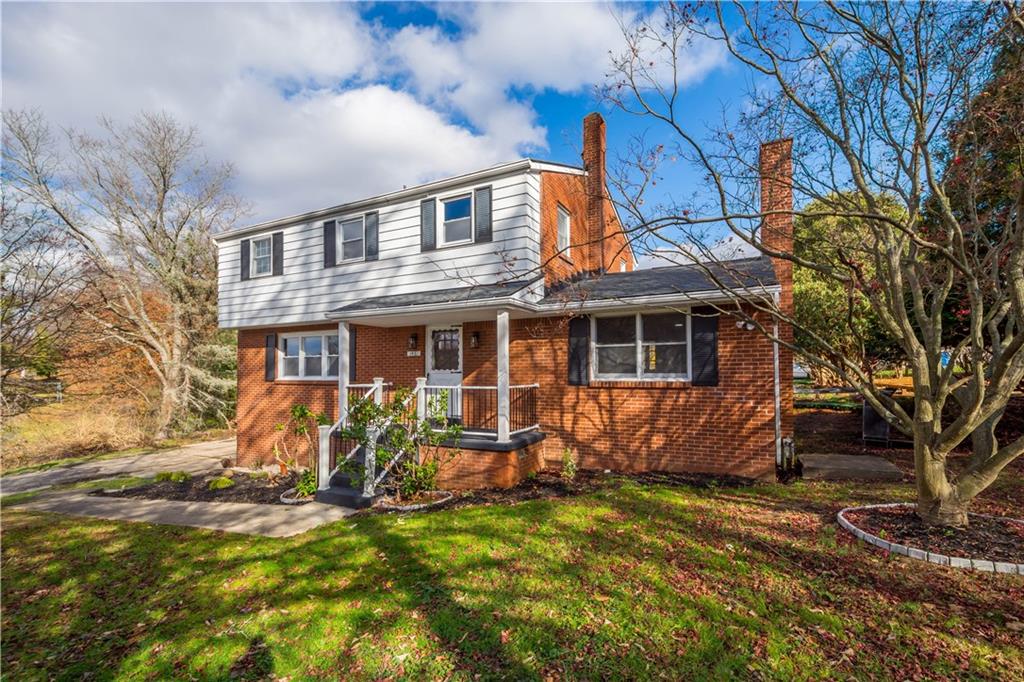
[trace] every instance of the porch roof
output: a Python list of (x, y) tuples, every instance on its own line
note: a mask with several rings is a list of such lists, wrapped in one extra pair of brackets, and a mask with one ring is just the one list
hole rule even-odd
[(510, 299), (532, 282), (530, 281), (514, 281), (498, 284), (478, 285), (382, 296), (368, 298), (334, 309), (332, 313), (340, 314), (373, 310), (382, 312), (392, 309), (402, 309), (417, 306), (428, 306), (464, 303), (480, 303), (486, 301), (501, 302), (505, 299)]
[(699, 265), (693, 264), (600, 274), (565, 283), (561, 286), (548, 292), (539, 305), (547, 305), (604, 301), (626, 301), (634, 299), (676, 295), (697, 300), (712, 293), (734, 290), (755, 291), (777, 286), (778, 282), (771, 260), (763, 256)]

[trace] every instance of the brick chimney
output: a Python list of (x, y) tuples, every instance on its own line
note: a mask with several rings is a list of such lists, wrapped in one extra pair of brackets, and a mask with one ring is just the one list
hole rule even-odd
[(594, 111), (585, 117), (583, 123), (583, 147), (582, 158), (586, 174), (585, 187), (587, 198), (587, 249), (588, 257), (583, 269), (595, 272), (605, 272), (604, 243), (606, 224), (605, 212), (606, 208), (606, 127), (602, 116)]
[[(782, 212), (763, 216), (760, 229), (760, 241), (767, 250), (789, 254), (793, 252), (794, 229), (792, 179), (792, 139), (783, 139), (761, 144), (759, 159), (760, 191), (760, 209), (763, 214), (774, 211)], [(793, 365), (793, 352), (780, 343), (779, 352), (781, 419), (781, 436), (792, 437), (794, 428), (792, 371)], [(793, 264), (789, 259), (773, 258), (773, 265), (780, 288), (779, 301), (779, 310), (782, 315), (790, 317), (794, 314), (793, 283)], [(779, 322), (779, 338), (792, 343), (794, 336), (791, 325)]]

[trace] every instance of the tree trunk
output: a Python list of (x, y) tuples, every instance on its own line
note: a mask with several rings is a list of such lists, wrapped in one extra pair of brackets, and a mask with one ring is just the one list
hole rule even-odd
[(161, 386), (161, 397), (154, 430), (154, 439), (159, 441), (169, 438), (171, 434), (171, 429), (179, 415), (180, 408), (186, 403), (187, 396), (182, 395), (185, 389), (182, 384), (183, 372), (179, 364), (168, 368)]
[(918, 430), (915, 434), (915, 470), (918, 495), (917, 514), (926, 525), (964, 527), (968, 526), (967, 503), (960, 498), (955, 487), (951, 485), (946, 475), (945, 457), (936, 453), (927, 445), (922, 434)]

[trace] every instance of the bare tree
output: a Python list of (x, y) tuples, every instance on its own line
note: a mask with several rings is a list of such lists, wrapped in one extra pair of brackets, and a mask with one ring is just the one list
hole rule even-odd
[(165, 438), (212, 389), (230, 390), (230, 381), (216, 380), (197, 363), (196, 349), (204, 345), (216, 330), (216, 266), (211, 234), (232, 226), (243, 211), (242, 203), (229, 189), (233, 171), (229, 165), (214, 165), (202, 157), (198, 132), (163, 114), (143, 114), (127, 126), (101, 119), (102, 137), (69, 131), (58, 141), (38, 112), (6, 112), (3, 148), (6, 179), (14, 191), (47, 213), (80, 251), (90, 275), (85, 296), (91, 304), (77, 309), (108, 337), (140, 352), (162, 389), (155, 410), (155, 438)]
[(72, 313), (81, 289), (79, 272), (75, 265), (75, 250), (47, 213), (31, 205), (4, 186), (0, 191), (0, 332), (0, 351), (2, 358), (0, 369), (0, 391), (4, 417), (17, 414), (42, 403), (39, 393), (50, 390), (41, 386), (40, 378), (47, 378), (55, 372), (66, 342), (75, 331), (75, 317)]
[[(805, 360), (841, 376), (893, 425), (913, 437), (919, 515), (927, 524), (966, 525), (968, 503), (1024, 451), (1024, 438), (999, 444), (993, 431), (1024, 375), (1024, 104), (1020, 69), (998, 70), (1000, 55), (1020, 49), (1024, 21), (1019, 3), (821, 3), (666, 5), (624, 29), (625, 49), (616, 59), (604, 93), (615, 106), (656, 123), (669, 141), (635, 146), (614, 180), (636, 238), (680, 245), (725, 289), (731, 283), (715, 274), (729, 269), (710, 247), (715, 238), (728, 234), (780, 264), (808, 269), (868, 304), (886, 334), (895, 339), (913, 374), (914, 404), (909, 409), (877, 386), (864, 363), (799, 324), (786, 306), (733, 291), (736, 300), (815, 341), (806, 345), (755, 320), (761, 330)], [(694, 40), (723, 46), (750, 86), (743, 112), (708, 130), (697, 131), (687, 123), (687, 99), (676, 77)], [(805, 209), (780, 214), (759, 208), (758, 145), (781, 136), (793, 137), (793, 175), (764, 179), (772, 186), (788, 185)], [(796, 217), (857, 222), (863, 230), (819, 254), (779, 248), (771, 232)], [(656, 205), (644, 199), (670, 157), (692, 161), (706, 179), (710, 201), (674, 200)], [(981, 201), (999, 144), (1001, 201)], [(950, 467), (950, 453), (968, 441), (973, 451), (964, 468)], [(883, 195), (897, 204), (897, 212), (879, 202)]]

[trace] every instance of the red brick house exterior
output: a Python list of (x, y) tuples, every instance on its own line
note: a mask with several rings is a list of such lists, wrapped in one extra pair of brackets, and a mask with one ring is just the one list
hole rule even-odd
[[(522, 279), (493, 295), (451, 301), (434, 296), (435, 303), (416, 303), (416, 293), (365, 299), (331, 313), (320, 323), (262, 326), (240, 329), (238, 340), (238, 464), (247, 465), (271, 461), (276, 425), (285, 422), (289, 408), (298, 402), (339, 419), (339, 385), (366, 385), (377, 376), (396, 386), (415, 386), (417, 378), (429, 376), (430, 326), (452, 319), (461, 336), (461, 387), (502, 387), (499, 357), (507, 357), (507, 381), (529, 387), (540, 427), (502, 447), (478, 447), (471, 438), (441, 472), (442, 487), (511, 486), (536, 469), (557, 466), (566, 447), (578, 457), (580, 467), (629, 471), (706, 472), (760, 478), (774, 478), (782, 440), (792, 437), (792, 355), (784, 349), (702, 303), (724, 304), (725, 296), (693, 283), (701, 277), (690, 265), (658, 271), (639, 270), (604, 184), (604, 122), (596, 113), (585, 119), (583, 169), (566, 172), (548, 166), (536, 173), (535, 187), (539, 262), (535, 280)], [(601, 322), (589, 316), (639, 314), (637, 329), (647, 326), (646, 310), (687, 310), (687, 376), (665, 380), (601, 378), (594, 366), (598, 339), (585, 336)], [(336, 379), (283, 380), (280, 335), (306, 332), (339, 333), (339, 322), (356, 341), (352, 352), (338, 351), (353, 364), (348, 373)], [(766, 145), (761, 154), (763, 209), (769, 213), (761, 229), (766, 247), (788, 250), (792, 239), (792, 194), (789, 186), (791, 142), (786, 140)], [(784, 312), (792, 311), (792, 270), (788, 261), (759, 259), (742, 265), (748, 286), (777, 297)], [(572, 216), (572, 242), (567, 256), (557, 248), (558, 207)], [(637, 359), (663, 352), (638, 339)], [(645, 293), (634, 300), (617, 292), (633, 286)], [(702, 360), (707, 381), (696, 381), (698, 354)], [(496, 188), (486, 199), (488, 211), (501, 195)], [(670, 280), (676, 283), (659, 293), (647, 281), (662, 286)], [(507, 325), (507, 352), (501, 344), (503, 323)], [(714, 348), (698, 347), (698, 340), (712, 339)], [(791, 338), (790, 330), (780, 329), (781, 338)], [(482, 201), (474, 198), (474, 217)], [(299, 452), (300, 464), (311, 453)], [(453, 280), (452, 289), (466, 292)]]

